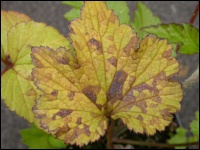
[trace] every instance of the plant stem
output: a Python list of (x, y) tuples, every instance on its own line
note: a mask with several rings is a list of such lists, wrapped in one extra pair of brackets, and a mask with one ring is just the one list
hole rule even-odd
[(114, 149), (114, 147), (112, 141), (112, 131), (114, 123), (112, 119), (110, 119), (108, 124), (107, 135), (107, 149)]
[(183, 91), (184, 89), (184, 95), (185, 93), (185, 92), (189, 89), (194, 85), (199, 82), (199, 64), (198, 66), (194, 73), (182, 83)]
[(178, 144), (174, 144), (158, 143), (151, 143), (153, 142), (149, 143), (151, 142), (141, 141), (128, 140), (122, 139), (113, 139), (113, 142), (118, 143), (128, 144), (137, 145), (147, 146), (163, 148), (172, 148), (176, 146), (184, 146), (195, 145), (199, 144), (199, 142), (183, 143)]
[(199, 11), (199, 2), (196, 7), (190, 20), (190, 24), (193, 24)]
[(5, 60), (1, 59), (1, 61), (5, 64), (5, 68), (4, 69), (1, 73), (1, 77), (8, 69), (12, 68), (14, 64), (11, 63), (9, 59), (9, 56), (8, 58), (7, 56)]

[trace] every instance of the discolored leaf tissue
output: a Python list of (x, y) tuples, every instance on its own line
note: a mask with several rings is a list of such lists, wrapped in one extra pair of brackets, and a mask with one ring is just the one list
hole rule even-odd
[(129, 129), (139, 133), (154, 134), (157, 130), (161, 131), (171, 122), (173, 113), (180, 109), (180, 104), (183, 94), (180, 83), (168, 80), (179, 71), (178, 67), (178, 63), (171, 55), (171, 51), (172, 47), (164, 40), (149, 36), (142, 39), (140, 44), (138, 44), (138, 38), (135, 31), (129, 26), (124, 24), (120, 25), (119, 20), (112, 10), (108, 10), (105, 2), (85, 2), (84, 6), (81, 13), (81, 17), (71, 22), (70, 27), (70, 36), (73, 46), (76, 51), (76, 55), (71, 54), (70, 50), (61, 47), (55, 50), (49, 47), (42, 46), (38, 47), (33, 47), (31, 57), (35, 67), (32, 72), (37, 81), (35, 83), (43, 93), (37, 101), (33, 109), (36, 116), (40, 121), (41, 125), (44, 129), (67, 143), (74, 144), (81, 146), (97, 140), (104, 135), (107, 129), (109, 119), (116, 119), (120, 118)]

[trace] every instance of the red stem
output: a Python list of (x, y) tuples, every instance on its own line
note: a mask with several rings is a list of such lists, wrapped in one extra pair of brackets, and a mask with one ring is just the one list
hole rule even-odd
[(199, 2), (196, 7), (190, 20), (190, 24), (193, 24), (199, 11)]
[(14, 64), (9, 61), (9, 56), (8, 58), (7, 56), (5, 60), (1, 59), (1, 61), (5, 64), (5, 68), (4, 69), (1, 73), (1, 77), (8, 69), (12, 68)]
[(114, 124), (113, 120), (110, 119), (108, 124), (107, 135), (107, 149), (114, 149), (114, 147), (112, 141), (112, 136), (113, 122)]

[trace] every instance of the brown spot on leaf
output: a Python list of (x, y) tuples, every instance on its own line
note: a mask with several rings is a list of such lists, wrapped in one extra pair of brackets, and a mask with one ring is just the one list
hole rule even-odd
[(61, 136), (69, 131), (70, 129), (66, 123), (65, 125), (56, 132), (55, 135), (57, 137)]
[(82, 122), (82, 118), (78, 117), (80, 118), (78, 118), (76, 123), (79, 124), (83, 123)]
[(45, 76), (47, 79), (52, 80), (52, 74), (50, 73), (46, 73)]
[(73, 100), (75, 95), (75, 93), (74, 92), (70, 92), (68, 95), (69, 100)]
[(63, 58), (65, 57), (59, 57), (58, 55), (57, 59), (56, 59), (59, 64), (65, 64), (63, 65), (69, 64), (69, 60), (70, 61), (68, 57)]
[(85, 125), (84, 126), (83, 130), (84, 129), (86, 135), (89, 136), (91, 133), (89, 129), (89, 126)]
[(113, 41), (114, 39), (113, 35), (109, 35), (108, 38), (109, 40)]
[(134, 76), (130, 76), (129, 83), (129, 85), (131, 88), (136, 79)]
[(159, 112), (161, 116), (170, 116), (171, 115), (168, 108), (167, 108), (163, 110), (160, 110)]
[(120, 71), (117, 71), (115, 75), (112, 83), (107, 93), (107, 96), (108, 100), (113, 101), (113, 103), (117, 100), (121, 99), (123, 97), (122, 92), (123, 85), (127, 77), (127, 73), (122, 70), (118, 70)]
[(53, 118), (51, 119), (55, 120), (56, 116), (59, 116), (63, 118), (64, 117), (69, 116), (72, 112), (72, 110), (69, 110), (61, 109), (58, 113), (54, 114)]
[(70, 138), (71, 141), (75, 140), (79, 135), (83, 134), (88, 136), (92, 133), (89, 131), (89, 126), (84, 124), (84, 127), (81, 129), (78, 128), (78, 127), (74, 129), (74, 131)]
[(157, 104), (152, 104), (154, 103), (150, 104), (151, 109), (152, 108), (155, 108), (159, 105)]
[(93, 38), (89, 40), (88, 44), (90, 44), (95, 45), (97, 50), (102, 54), (103, 53), (102, 46), (100, 42)]
[[(158, 102), (159, 104), (161, 101), (161, 97), (159, 96), (154, 97), (150, 98), (154, 101)], [(156, 93), (156, 95), (157, 95), (157, 94)]]
[(27, 97), (28, 96), (36, 96), (36, 93), (34, 89), (32, 88), (30, 89), (26, 92)]
[(125, 49), (123, 49), (126, 55), (129, 56), (130, 54), (131, 49), (136, 50), (137, 45), (138, 41), (137, 37), (133, 36), (135, 37), (132, 37), (128, 43), (124, 48)]
[(166, 51), (162, 54), (162, 57), (167, 58), (169, 58), (170, 57), (172, 52), (171, 49)]
[(130, 101), (128, 102), (132, 101), (131, 102), (135, 101), (135, 96), (133, 94), (133, 89), (129, 90), (129, 92), (123, 97), (123, 101)]
[(31, 55), (33, 64), (34, 64), (36, 68), (43, 68), (45, 66), (39, 61), (41, 60), (39, 60), (35, 57), (33, 53)]
[(108, 62), (111, 64), (115, 67), (117, 66), (117, 61), (116, 57), (112, 56), (112, 57), (108, 59)]
[(28, 79), (30, 81), (34, 81), (34, 78), (32, 75), (28, 76), (27, 80)]
[(57, 97), (58, 93), (57, 89), (56, 91), (55, 89), (52, 93), (51, 91), (51, 95)]
[(95, 100), (96, 102), (96, 98), (98, 97), (96, 97), (100, 90), (100, 87), (98, 86), (89, 86), (83, 89), (83, 93), (91, 100), (94, 102)]
[(115, 23), (116, 18), (114, 12), (112, 11), (111, 15), (109, 19), (109, 20), (111, 23)]
[(143, 117), (140, 115), (138, 115), (137, 119), (141, 121), (143, 121)]
[(145, 113), (147, 112), (146, 108), (147, 106), (145, 101), (138, 101), (140, 102), (136, 102), (136, 106), (138, 106), (144, 114)]
[(135, 87), (134, 86), (134, 90), (138, 90), (136, 91), (141, 92), (147, 89), (147, 90), (152, 91), (153, 91), (153, 87), (152, 87), (145, 83), (139, 85)]

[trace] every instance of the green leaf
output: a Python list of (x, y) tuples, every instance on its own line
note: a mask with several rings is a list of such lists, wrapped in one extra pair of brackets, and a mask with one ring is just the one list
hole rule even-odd
[(177, 53), (176, 52), (177, 48), (177, 44), (171, 44), (172, 46), (172, 52), (171, 56), (173, 57), (177, 57)]
[[(187, 130), (181, 127), (180, 127), (176, 129), (176, 134), (171, 137), (170, 140), (166, 141), (171, 144), (176, 144), (183, 143), (187, 142), (187, 137), (186, 136)], [(176, 146), (178, 147), (174, 147), (177, 149), (186, 149), (186, 146)]]
[(11, 111), (16, 111), (16, 113), (30, 122), (35, 122), (36, 120), (32, 111), (32, 108), (35, 102), (35, 100), (39, 95), (40, 91), (36, 87), (34, 83), (34, 79), (31, 74), (33, 66), (30, 55), (32, 45), (33, 46), (38, 46), (42, 45), (57, 48), (61, 46), (68, 48), (69, 44), (68, 40), (57, 31), (57, 30), (42, 23), (37, 23), (33, 21), (26, 22), (28, 23), (23, 22), (16, 25), (12, 27), (8, 34), (8, 40), (7, 51), (10, 56), (10, 59), (8, 59), (6, 64), (6, 69), (1, 78), (1, 94), (2, 92), (1, 98), (4, 99), (5, 104), (8, 106)]
[[(126, 2), (122, 1), (106, 1), (106, 2), (108, 9), (112, 9), (118, 17), (119, 17), (120, 21), (121, 24), (126, 23), (127, 25), (130, 21), (129, 9)], [(69, 21), (74, 20), (72, 19), (80, 17), (80, 10), (84, 3), (82, 2), (84, 1), (65, 1), (61, 3), (72, 7), (72, 9), (63, 16)]]
[(124, 24), (124, 23), (128, 24), (130, 22), (129, 7), (128, 7), (126, 2), (124, 1), (106, 1), (106, 2), (108, 9), (110, 9), (114, 10), (115, 14), (119, 17), (120, 23), (120, 24)]
[(22, 142), (30, 148), (35, 149), (45, 149), (66, 148), (66, 146), (63, 141), (61, 141), (57, 139), (55, 139), (55, 137), (49, 134), (48, 134), (32, 125), (31, 128), (25, 129), (20, 130), (20, 134), (22, 138)]
[(191, 131), (193, 134), (193, 136), (189, 138), (189, 141), (192, 142), (197, 142), (199, 138), (199, 112), (198, 110), (195, 114), (195, 118), (190, 124)]
[(72, 8), (71, 10), (64, 15), (64, 19), (65, 17), (68, 21), (72, 21), (75, 17), (76, 18), (80, 17), (80, 9)]
[(164, 24), (147, 27), (143, 28), (142, 30), (148, 33), (153, 34), (159, 37), (160, 38), (166, 38), (171, 43), (175, 43), (180, 44), (181, 48), (180, 46), (179, 52), (183, 54), (191, 54), (198, 53), (199, 51), (199, 33), (198, 29), (193, 26), (189, 24), (183, 23), (185, 24), (176, 24), (170, 23), (172, 24)]
[(135, 31), (138, 33), (139, 39), (141, 39), (147, 35), (146, 33), (141, 30), (141, 28), (146, 26), (155, 25), (161, 23), (161, 19), (160, 21), (159, 17), (154, 16), (152, 12), (146, 5), (141, 2), (138, 2), (137, 5), (137, 9), (134, 13), (134, 22), (132, 23), (131, 24)]
[(195, 119), (190, 123), (190, 127), (193, 134), (195, 135), (199, 135), (199, 112), (198, 110), (195, 114)]
[(84, 4), (84, 2), (82, 1), (63, 1), (62, 4), (73, 7), (74, 8), (81, 9), (81, 8)]

